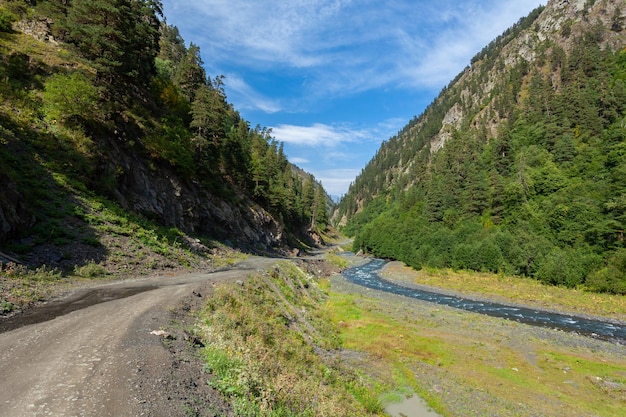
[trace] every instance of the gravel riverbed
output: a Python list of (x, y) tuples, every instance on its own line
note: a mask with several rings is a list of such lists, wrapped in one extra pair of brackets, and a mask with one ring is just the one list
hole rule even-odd
[[(355, 302), (362, 309), (380, 314), (403, 324), (404, 331), (409, 327), (418, 337), (424, 339), (424, 349), (429, 351), (424, 360), (415, 359), (415, 352), (407, 352), (405, 365), (412, 372), (417, 385), (439, 403), (445, 416), (622, 416), (626, 406), (626, 347), (621, 345), (558, 330), (533, 326), (456, 309), (366, 288), (350, 283), (340, 274), (331, 278), (331, 291), (356, 295)], [(371, 357), (354, 364), (366, 372), (376, 371), (376, 358)], [(405, 335), (395, 334), (399, 339)]]

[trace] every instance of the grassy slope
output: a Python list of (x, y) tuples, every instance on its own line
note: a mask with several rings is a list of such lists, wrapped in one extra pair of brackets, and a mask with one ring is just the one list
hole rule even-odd
[[(68, 288), (73, 283), (82, 283), (94, 278), (117, 278), (166, 271), (201, 269), (208, 270), (241, 256), (215, 241), (188, 236), (175, 228), (164, 227), (150, 220), (125, 211), (109, 197), (108, 180), (94, 170), (100, 151), (92, 138), (86, 136), (80, 127), (51, 122), (43, 116), (42, 98), (45, 82), (51, 75), (78, 68), (89, 71), (88, 67), (62, 44), (43, 42), (22, 33), (0, 33), (0, 174), (18, 193), (22, 209), (30, 212), (31, 226), (20, 231), (20, 236), (0, 246), (0, 252), (38, 269), (30, 269), (0, 260), (0, 315), (48, 298)], [(0, 193), (1, 200), (6, 194)]]
[[(400, 400), (403, 396), (415, 392), (427, 400), (430, 406), (445, 416), (620, 416), (626, 414), (626, 349), (622, 346), (575, 335), (466, 312), (365, 289), (348, 283), (338, 275), (328, 279), (314, 279), (289, 262), (282, 262), (279, 266), (240, 285), (222, 288), (200, 315), (197, 330), (205, 342), (205, 359), (211, 372), (210, 383), (229, 397), (242, 415), (365, 415), (367, 409), (374, 414), (380, 411), (376, 398), (383, 404)], [(500, 286), (513, 286), (521, 292), (528, 286), (528, 295), (537, 290), (533, 281), (482, 275), (476, 277), (480, 285), (459, 273), (457, 279), (465, 278), (469, 289), (483, 296), (495, 297)], [(608, 297), (600, 311), (590, 307), (577, 310), (586, 314), (599, 314), (603, 311), (620, 311), (621, 297)], [(555, 309), (567, 308), (567, 299), (577, 299), (579, 291), (563, 290), (556, 297), (563, 299), (564, 304), (552, 303)], [(389, 272), (395, 278), (411, 279), (412, 275), (396, 265)], [(345, 259), (329, 253), (326, 259), (337, 267), (345, 267)], [(311, 268), (317, 272), (319, 264)]]
[(357, 374), (342, 363), (335, 327), (320, 313), (327, 297), (313, 278), (291, 262), (279, 262), (269, 273), (252, 275), (243, 285), (233, 284), (220, 288), (199, 316), (198, 332), (206, 345), (202, 352), (211, 373), (208, 383), (230, 398), (236, 416), (356, 416), (379, 415), (382, 410), (378, 401)]

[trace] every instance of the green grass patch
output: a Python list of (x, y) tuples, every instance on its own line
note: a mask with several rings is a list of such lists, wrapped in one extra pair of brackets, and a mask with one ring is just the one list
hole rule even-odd
[[(516, 325), (505, 321), (499, 326), (493, 326), (489, 318), (479, 319), (473, 314), (440, 311), (436, 308), (413, 313), (408, 306), (359, 295), (333, 292), (331, 286), (330, 297), (324, 307), (325, 313), (340, 331), (343, 348), (367, 353), (370, 359), (358, 366), (362, 371), (374, 376), (376, 390), (382, 403), (396, 402), (413, 391), (426, 400), (433, 409), (444, 415), (459, 415), (450, 411), (443, 391), (435, 392), (431, 381), (440, 379), (457, 383), (467, 392), (486, 393), (503, 407), (513, 410), (516, 404), (532, 404), (545, 415), (585, 414), (603, 416), (620, 416), (626, 414), (626, 357), (593, 350), (586, 347), (547, 339), (526, 338), (517, 340)], [(532, 415), (532, 411), (525, 410), (518, 415)]]
[[(218, 289), (200, 316), (199, 330), (207, 346), (202, 350), (207, 369), (211, 373), (210, 384), (231, 399), (236, 416), (306, 416), (379, 415), (382, 410), (378, 400), (356, 374), (331, 357), (338, 347), (337, 330), (320, 315), (320, 307), (327, 297), (314, 280), (292, 263), (282, 261), (266, 275), (251, 276), (243, 285), (224, 286)], [(319, 355), (319, 351), (327, 351), (325, 355)]]
[(440, 412), (444, 409), (439, 400), (420, 385), (407, 363), (415, 360), (441, 367), (445, 361), (452, 361), (444, 348), (438, 340), (421, 337), (417, 328), (407, 323), (399, 322), (375, 310), (372, 305), (359, 296), (348, 294), (331, 293), (331, 297), (325, 306), (326, 315), (340, 328), (340, 338), (344, 348), (367, 353), (376, 364), (372, 364), (378, 376), (376, 392), (380, 401), (385, 404), (401, 401), (405, 396), (416, 393), (426, 400), (433, 409)]
[(0, 314), (6, 314), (16, 309), (24, 307), (46, 298), (50, 295), (50, 288), (62, 282), (63, 278), (60, 271), (44, 266), (34, 269), (30, 269), (22, 265), (11, 263), (4, 264), (0, 261)]
[(335, 266), (341, 269), (345, 269), (348, 265), (348, 261), (344, 258), (334, 253), (327, 253), (326, 256), (326, 260), (328, 261)]
[(87, 278), (97, 278), (106, 276), (107, 272), (106, 268), (101, 265), (94, 262), (88, 262), (87, 264), (80, 266), (74, 266), (74, 274), (80, 277)]

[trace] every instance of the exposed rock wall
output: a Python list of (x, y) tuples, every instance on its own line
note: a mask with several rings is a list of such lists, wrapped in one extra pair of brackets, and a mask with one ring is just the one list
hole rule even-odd
[(124, 208), (147, 217), (165, 225), (176, 227), (185, 232), (206, 235), (228, 240), (235, 244), (263, 249), (282, 245), (284, 236), (282, 225), (260, 206), (239, 193), (230, 202), (215, 196), (202, 187), (198, 181), (183, 180), (168, 166), (148, 166), (145, 159), (123, 151), (111, 140), (108, 154), (110, 159), (103, 162), (102, 171), (117, 172), (117, 188), (114, 196)]
[(10, 238), (17, 235), (20, 231), (33, 225), (34, 221), (34, 217), (29, 213), (15, 184), (10, 181), (0, 173), (0, 180), (2, 196), (0, 199), (0, 243)]

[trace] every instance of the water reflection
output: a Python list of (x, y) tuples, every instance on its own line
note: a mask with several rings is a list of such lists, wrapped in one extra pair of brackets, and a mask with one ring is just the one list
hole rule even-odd
[(516, 321), (528, 324), (574, 332), (584, 335), (606, 340), (626, 345), (626, 325), (599, 321), (575, 316), (554, 313), (522, 307), (514, 307), (496, 303), (476, 301), (402, 286), (385, 280), (378, 275), (378, 271), (384, 266), (385, 260), (373, 259), (369, 263), (346, 270), (343, 274), (348, 280), (356, 284), (366, 287), (461, 309)]
[(431, 409), (422, 398), (415, 395), (413, 395), (404, 399), (402, 402), (390, 404), (385, 407), (385, 412), (392, 417), (443, 417)]

